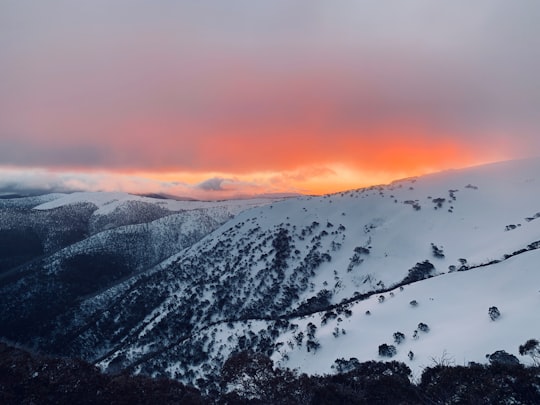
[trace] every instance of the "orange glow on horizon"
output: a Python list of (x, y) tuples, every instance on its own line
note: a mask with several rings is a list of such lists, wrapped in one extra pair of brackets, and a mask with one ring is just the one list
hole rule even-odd
[(410, 136), (388, 130), (375, 131), (368, 138), (342, 134), (336, 137), (314, 136), (300, 132), (258, 137), (239, 134), (221, 137), (208, 136), (196, 146), (203, 162), (198, 162), (202, 169), (187, 169), (179, 167), (162, 167), (155, 170), (121, 170), (158, 181), (197, 184), (211, 178), (233, 179), (246, 184), (256, 184), (270, 192), (294, 192), (310, 194), (322, 194), (390, 182), (401, 178), (419, 175), (452, 168), (460, 168), (480, 163), (479, 157), (486, 161), (485, 157), (473, 156), (468, 147), (453, 140), (451, 136), (431, 138), (411, 129)]
[[(529, 49), (538, 42), (535, 29), (522, 29), (521, 12), (511, 13), (508, 23), (501, 28), (499, 5), (479, 9), (463, 22), (458, 8), (437, 14), (420, 6), (412, 16), (378, 4), (349, 10), (347, 6), (333, 5), (306, 10), (253, 2), (215, 8), (198, 4), (175, 6), (163, 12), (164, 5), (134, 7), (128, 14), (121, 5), (104, 8), (89, 1), (90, 7), (37, 7), (11, 2), (5, 12), (0, 12), (0, 36), (3, 40), (0, 103), (0, 188), (16, 188), (28, 183), (36, 190), (115, 190), (142, 193), (160, 192), (215, 199), (266, 193), (321, 194), (390, 182), (396, 179), (530, 155), (540, 149), (539, 123), (535, 109), (539, 99), (535, 84), (537, 64)], [(428, 41), (420, 40), (428, 33), (435, 33)]]
[[(499, 152), (504, 149), (495, 140), (488, 145), (475, 143), (462, 134), (445, 132), (439, 127), (416, 122), (412, 119), (381, 123), (374, 122), (350, 125), (335, 119), (332, 105), (314, 102), (290, 121), (283, 116), (275, 120), (255, 120), (240, 121), (224, 119), (191, 127), (189, 123), (156, 121), (150, 117), (140, 117), (108, 130), (101, 135), (89, 163), (59, 164), (45, 166), (49, 172), (72, 172), (82, 176), (89, 175), (88, 188), (95, 191), (126, 191), (134, 193), (162, 192), (175, 195), (205, 199), (217, 199), (273, 193), (292, 193), (318, 195), (387, 183), (400, 179), (448, 169), (455, 169), (507, 158)], [(77, 153), (85, 160), (86, 144), (80, 139), (59, 136), (54, 144)], [(84, 183), (69, 182), (84, 188)]]
[[(474, 154), (468, 145), (461, 144), (452, 135), (427, 136), (428, 131), (405, 125), (396, 130), (380, 127), (367, 132), (360, 137), (353, 134), (342, 133), (334, 137), (302, 131), (298, 127), (298, 132), (283, 132), (270, 136), (266, 132), (276, 128), (268, 128), (260, 137), (240, 132), (227, 136), (207, 135), (189, 143), (180, 144), (174, 143), (174, 137), (169, 137), (165, 148), (161, 143), (157, 149), (151, 137), (138, 137), (136, 142), (123, 148), (112, 148), (110, 153), (118, 153), (120, 160), (131, 153), (144, 153), (147, 164), (144, 168), (131, 165), (124, 167), (95, 168), (82, 166), (56, 167), (55, 172), (95, 173), (99, 180), (92, 183), (93, 190), (126, 191), (135, 193), (158, 192), (204, 199), (217, 199), (273, 193), (293, 193), (318, 195), (381, 184), (386, 184), (402, 178), (416, 176), (448, 169), (456, 169), (504, 159), (502, 155)], [(181, 147), (193, 154), (194, 163), (189, 167), (173, 164), (171, 157), (183, 151)], [(205, 182), (210, 179), (219, 179), (219, 188), (205, 187)]]
[[(172, 170), (139, 170), (135, 169), (101, 170), (80, 167), (47, 169), (37, 167), (22, 169), (23, 177), (39, 179), (33, 183), (40, 184), (57, 181), (69, 190), (102, 191), (122, 191), (136, 194), (161, 193), (204, 200), (217, 200), (266, 194), (283, 194), (292, 193), (314, 195), (328, 194), (375, 185), (386, 184), (403, 178), (412, 177), (448, 169), (456, 169), (503, 160), (499, 158), (480, 161), (452, 160), (459, 151), (451, 149), (449, 155), (441, 151), (427, 150), (423, 153), (429, 153), (429, 159), (422, 161), (421, 149), (414, 149), (411, 144), (410, 149), (389, 149), (374, 159), (378, 164), (383, 157), (391, 159), (386, 170), (375, 168), (363, 168), (358, 160), (356, 166), (338, 162), (330, 162), (319, 165), (314, 164), (289, 170), (275, 170), (244, 172)], [(20, 176), (21, 169), (14, 166), (3, 166), (0, 171), (3, 177), (8, 178), (12, 175)], [(209, 181), (219, 183), (219, 188), (208, 188), (204, 186)], [(431, 167), (423, 162), (434, 163)]]

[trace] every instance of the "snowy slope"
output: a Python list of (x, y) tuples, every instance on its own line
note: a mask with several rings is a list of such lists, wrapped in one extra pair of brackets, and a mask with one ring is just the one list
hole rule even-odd
[(199, 209), (220, 208), (225, 208), (235, 214), (247, 208), (264, 204), (277, 199), (264, 198), (221, 201), (205, 201), (189, 200), (159, 199), (141, 196), (120, 192), (75, 192), (68, 194), (54, 194), (55, 199), (36, 206), (34, 209), (41, 210), (47, 210), (57, 208), (62, 206), (83, 203), (93, 203), (97, 208), (96, 215), (107, 215), (130, 202), (138, 202), (152, 204), (159, 206), (170, 211), (179, 211)]
[[(511, 258), (503, 262), (464, 272), (456, 272), (418, 282), (342, 306), (302, 317), (293, 317), (275, 322), (255, 320), (219, 323), (194, 335), (193, 341), (207, 340), (204, 347), (213, 359), (226, 359), (245, 338), (256, 340), (256, 336), (268, 337), (275, 333), (271, 358), (278, 367), (286, 367), (310, 374), (334, 373), (334, 360), (355, 358), (361, 361), (380, 360), (397, 360), (406, 363), (417, 378), (425, 367), (440, 363), (466, 365), (470, 362), (487, 363), (486, 355), (502, 349), (516, 356), (525, 364), (532, 364), (530, 358), (519, 356), (518, 347), (529, 339), (540, 335), (537, 309), (540, 303), (540, 272), (538, 268), (540, 252), (535, 250)], [(181, 362), (171, 362), (167, 369), (168, 375), (180, 377), (186, 374)], [(396, 346), (397, 354), (391, 358), (381, 357), (378, 352), (379, 345), (386, 344)], [(500, 319), (491, 320), (487, 310), (495, 305), (501, 313)], [(394, 341), (395, 332), (403, 332), (404, 340), (399, 344)], [(429, 326), (429, 332), (423, 332), (417, 327), (421, 322)], [(313, 337), (309, 337), (310, 325), (314, 326)], [(308, 349), (310, 341), (318, 346)], [(413, 352), (413, 359), (409, 358), (409, 352)], [(414, 300), (418, 305), (411, 305)]]
[[(83, 325), (84, 307), (79, 304), (99, 293), (113, 289), (118, 283), (131, 281), (163, 260), (190, 246), (244, 209), (271, 202), (265, 199), (215, 202), (183, 202), (139, 197), (123, 193), (72, 193), (0, 200), (0, 320), (3, 326), (2, 336), (27, 345), (35, 345), (46, 351), (64, 350), (64, 342), (59, 335), (75, 333)], [(94, 352), (107, 343), (108, 338), (89, 349)], [(83, 350), (79, 346), (75, 355), (83, 356)], [(95, 309), (103, 311), (103, 307), (98, 305)]]
[[(293, 332), (284, 333), (277, 341), (285, 343), (279, 351), (274, 354), (274, 360), (283, 366), (300, 369), (312, 373), (331, 372), (331, 366), (335, 359), (357, 357), (361, 362), (378, 358), (378, 345), (385, 343), (395, 345), (398, 353), (393, 359), (405, 362), (415, 371), (429, 365), (445, 356), (449, 361), (466, 365), (469, 361), (486, 362), (485, 355), (502, 349), (519, 357), (518, 347), (528, 339), (539, 336), (540, 331), (538, 310), (540, 303), (540, 272), (537, 267), (540, 260), (540, 251), (536, 250), (512, 258), (506, 261), (466, 272), (457, 272), (411, 284), (402, 290), (397, 289), (384, 294), (385, 300), (380, 304), (378, 294), (349, 306), (353, 315), (329, 320), (326, 324), (321, 325), (322, 313), (296, 320), (299, 330), (303, 330), (310, 321), (318, 327), (316, 338), (322, 347), (315, 354), (307, 352), (305, 345), (290, 347), (289, 342), (296, 343)], [(488, 316), (488, 309), (495, 305), (500, 311), (501, 317), (494, 321)], [(418, 331), (417, 338), (412, 337), (420, 322), (427, 324), (430, 329), (427, 333)], [(400, 344), (394, 343), (393, 334), (399, 331), (405, 335), (405, 340)], [(410, 350), (415, 354), (412, 360), (407, 357)], [(409, 305), (412, 300), (418, 302), (417, 306)], [(522, 358), (525, 363), (529, 358)]]
[[(540, 333), (531, 321), (533, 304), (538, 297), (537, 269), (523, 257), (535, 257), (540, 240), (539, 187), (540, 159), (532, 159), (448, 172), (396, 182), (389, 185), (319, 197), (303, 197), (245, 211), (195, 245), (158, 266), (152, 278), (127, 292), (113, 307), (114, 319), (102, 319), (103, 324), (123, 335), (116, 348), (99, 360), (101, 366), (132, 367), (143, 373), (166, 374), (188, 381), (200, 376), (218, 372), (221, 364), (234, 349), (251, 348), (268, 354), (283, 365), (311, 372), (326, 372), (336, 358), (351, 356), (363, 360), (378, 359), (378, 344), (392, 342), (392, 333), (402, 331), (412, 341), (411, 334), (421, 321), (431, 325), (432, 331), (410, 346), (399, 347), (398, 358), (405, 359), (409, 349), (416, 353), (416, 364), (428, 365), (431, 357), (440, 357), (445, 349), (457, 362), (482, 360), (493, 347), (515, 353), (518, 345)], [(146, 315), (128, 329), (124, 327), (131, 302), (138, 302), (149, 291), (160, 291), (160, 298), (150, 306)], [(503, 295), (494, 287), (517, 274), (516, 266), (523, 272), (524, 285), (534, 285), (534, 293), (516, 288)], [(473, 324), (483, 333), (471, 332), (465, 342), (451, 338), (450, 330), (468, 330)], [(491, 322), (486, 312), (491, 305), (500, 306), (503, 316), (496, 322)], [(448, 318), (454, 306), (457, 313), (470, 313), (465, 308), (475, 308), (474, 317)], [(304, 334), (303, 348), (290, 347), (291, 335)], [(503, 325), (515, 327), (520, 333), (496, 335)], [(308, 318), (302, 319), (305, 315), (311, 316), (316, 332), (308, 339)], [(337, 320), (330, 311), (338, 311), (343, 324), (333, 337)], [(422, 303), (412, 312), (408, 302), (413, 299)], [(374, 314), (364, 320), (367, 305)], [(526, 315), (513, 317), (511, 313), (520, 310)], [(91, 333), (99, 333), (103, 326), (96, 325)], [(321, 325), (321, 317), (328, 313), (326, 325)], [(377, 302), (379, 295), (385, 295), (384, 305)], [(316, 355), (306, 350), (308, 340)], [(519, 294), (526, 294), (523, 302), (516, 299)], [(491, 279), (488, 275), (500, 273), (501, 277)], [(352, 313), (345, 322), (346, 309)]]
[[(33, 236), (38, 238), (45, 253), (50, 253), (103, 231), (114, 229), (123, 226), (147, 223), (170, 215), (198, 211), (221, 224), (248, 208), (270, 203), (276, 199), (254, 199), (223, 201), (181, 201), (143, 197), (124, 193), (102, 192), (78, 192), (69, 194), (56, 193), (30, 197), (6, 199), (0, 199), (0, 233), (11, 235), (31, 231)], [(0, 272), (4, 269), (0, 265)]]
[[(540, 298), (538, 259), (540, 244), (540, 158), (445, 172), (385, 185), (319, 197), (292, 198), (262, 206), (259, 201), (223, 224), (224, 218), (253, 204), (244, 202), (207, 203), (203, 209), (200, 202), (166, 202), (167, 206), (148, 205), (143, 196), (128, 202), (116, 194), (93, 195), (91, 205), (94, 209), (88, 219), (90, 237), (50, 256), (34, 286), (47, 275), (59, 278), (66, 270), (57, 263), (70, 263), (72, 255), (104, 249), (110, 254), (124, 250), (130, 245), (131, 233), (149, 227), (153, 230), (134, 244), (147, 264), (158, 263), (121, 279), (86, 296), (53, 319), (55, 333), (38, 342), (59, 354), (81, 356), (112, 372), (121, 369), (158, 376), (167, 375), (189, 383), (218, 374), (224, 361), (233, 350), (252, 349), (269, 355), (278, 364), (312, 373), (329, 372), (335, 359), (384, 360), (377, 348), (384, 343), (396, 346), (397, 354), (391, 358), (405, 361), (417, 370), (446, 355), (458, 364), (470, 361), (486, 361), (485, 355), (499, 349), (516, 354), (518, 346), (531, 338), (540, 338), (537, 310)], [(191, 230), (201, 221), (194, 216), (184, 222), (178, 215), (188, 212), (209, 213), (223, 219), (222, 225), (193, 244), (186, 244), (176, 250), (173, 231), (181, 223)], [(80, 205), (87, 197), (70, 195), (43, 202), (34, 212), (50, 212)], [(492, 322), (487, 310), (494, 305), (502, 312), (500, 318)], [(400, 345), (393, 343), (393, 333), (402, 332), (405, 338)], [(23, 281), (10, 301), (19, 302)], [(416, 333), (420, 323), (428, 324), (430, 331)], [(155, 252), (166, 245), (169, 254)], [(163, 226), (176, 223), (166, 231)], [(125, 268), (132, 272), (133, 262)]]

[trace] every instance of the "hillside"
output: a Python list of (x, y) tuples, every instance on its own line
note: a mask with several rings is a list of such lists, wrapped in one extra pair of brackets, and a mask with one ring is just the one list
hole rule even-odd
[(272, 202), (266, 199), (213, 202), (166, 200), (142, 197), (121, 193), (72, 193), (0, 200), (0, 317), (4, 337), (54, 353), (61, 344), (57, 337), (68, 324), (77, 323), (82, 302), (146, 271), (168, 257), (193, 244), (244, 209)]
[[(97, 286), (90, 295), (81, 295), (41, 329), (55, 331), (32, 340), (38, 347), (61, 355), (80, 356), (109, 371), (124, 370), (156, 376), (166, 376), (202, 386), (216, 377), (229, 354), (247, 348), (270, 356), (277, 365), (311, 373), (330, 373), (336, 359), (356, 358), (360, 361), (393, 359), (404, 361), (417, 376), (421, 369), (441, 359), (459, 364), (487, 361), (485, 355), (503, 349), (530, 365), (531, 358), (518, 355), (518, 347), (530, 338), (540, 338), (536, 309), (540, 301), (540, 273), (538, 269), (540, 238), (540, 158), (445, 172), (379, 186), (319, 197), (293, 198), (245, 210), (233, 218), (193, 242), (155, 254), (166, 232), (157, 225), (171, 215), (133, 226), (153, 225), (155, 231), (135, 244), (143, 253), (141, 264), (126, 262), (125, 271), (109, 286)], [(43, 303), (25, 293), (28, 280), (8, 281), (4, 280), (2, 291), (2, 323)], [(71, 252), (87, 252), (75, 243), (47, 257), (42, 266), (41, 279), (30, 285), (39, 293), (57, 262), (67, 262), (90, 278), (97, 267), (90, 256), (70, 263)], [(97, 220), (99, 232), (86, 239), (105, 241), (103, 247), (118, 239)], [(32, 319), (24, 318), (21, 336), (30, 341)], [(58, 198), (37, 207), (52, 210)], [(113, 245), (108, 252), (124, 251), (126, 245)], [(198, 218), (191, 218), (193, 224), (204, 223)]]

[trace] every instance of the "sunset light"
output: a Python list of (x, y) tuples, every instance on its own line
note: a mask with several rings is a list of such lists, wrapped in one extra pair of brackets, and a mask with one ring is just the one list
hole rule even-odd
[(538, 308), (540, 294), (540, 0), (0, 0), (0, 403), (197, 404), (495, 403), (540, 404), (540, 344)]
[(299, 7), (283, 1), (259, 3), (233, 1), (227, 5), (140, 2), (125, 9), (127, 2), (90, 2), (76, 6), (67, 2), (10, 2), (0, 5), (0, 62), (0, 190), (31, 188), (35, 190), (122, 190), (135, 193), (164, 192), (190, 197), (215, 199), (273, 193), (329, 193), (442, 170), (534, 155), (540, 149), (538, 113), (539, 100), (536, 88), (527, 84), (536, 79), (539, 45), (536, 25), (502, 4), (471, 7), (466, 20), (455, 4), (433, 5), (417, 0), (417, 8), (394, 3), (392, 7), (370, 2), (347, 2), (338, 5), (315, 1)]

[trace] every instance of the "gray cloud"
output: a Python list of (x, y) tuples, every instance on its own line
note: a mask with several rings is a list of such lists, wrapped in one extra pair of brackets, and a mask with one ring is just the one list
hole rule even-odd
[(177, 181), (173, 182), (166, 182), (130, 175), (126, 175), (110, 172), (78, 172), (52, 171), (41, 169), (0, 169), (0, 196), (13, 194), (20, 195), (31, 195), (57, 192), (62, 193), (68, 193), (78, 191), (119, 191), (138, 194), (153, 193), (206, 200), (252, 197), (256, 195), (262, 195), (274, 192), (277, 195), (288, 195), (297, 191), (285, 185), (278, 188), (272, 188), (262, 182), (258, 184), (231, 179), (217, 178), (212, 178), (197, 184), (190, 184)]
[[(224, 123), (259, 124), (285, 122), (296, 127), (312, 119), (318, 106), (328, 102), (331, 112), (317, 117), (323, 135), (339, 139), (339, 128), (364, 136), (362, 130), (378, 122), (419, 121), (433, 128), (433, 138), (451, 135), (476, 147), (497, 138), (516, 155), (531, 154), (540, 147), (540, 88), (538, 76), (540, 69), (540, 2), (536, 0), (458, 0), (437, 3), (430, 0), (345, 1), (299, 0), (250, 1), (246, 0), (181, 2), (136, 0), (78, 2), (29, 0), (0, 3), (0, 164), (57, 166), (156, 167), (160, 165), (205, 168), (198, 149), (191, 140), (213, 131), (219, 134)], [(149, 135), (162, 149), (141, 144), (142, 135), (132, 133), (147, 124)], [(167, 137), (153, 128), (155, 124), (174, 129)], [(252, 130), (252, 137), (272, 136)], [(221, 183), (202, 187), (224, 187)]]
[(223, 191), (224, 189), (222, 185), (226, 180), (227, 179), (219, 178), (213, 178), (204, 181), (200, 183), (196, 186), (196, 188), (207, 191)]
[(0, 161), (2, 164), (17, 165), (25, 165), (30, 162), (35, 165), (50, 166), (54, 166), (60, 164), (64, 166), (94, 166), (107, 162), (107, 151), (99, 145), (94, 145), (87, 142), (83, 144), (71, 145), (69, 143), (61, 144), (53, 142), (29, 142), (27, 137), (8, 137), (4, 136), (0, 141)]

